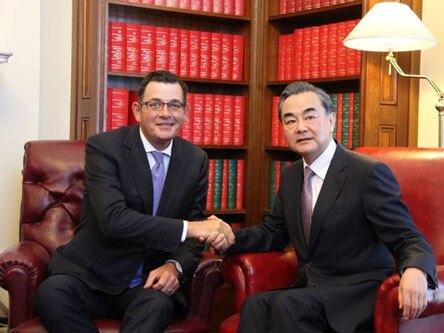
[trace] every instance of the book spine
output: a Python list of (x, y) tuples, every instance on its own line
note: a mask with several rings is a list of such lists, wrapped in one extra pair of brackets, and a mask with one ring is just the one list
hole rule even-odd
[(186, 29), (180, 29), (180, 76), (183, 77), (189, 77), (190, 75), (190, 31)]
[(204, 97), (204, 125), (203, 132), (204, 130), (203, 143), (205, 145), (210, 145), (214, 143), (213, 138), (213, 129), (214, 117), (213, 113), (214, 107), (214, 95), (212, 94), (205, 94)]
[(202, 78), (210, 78), (211, 55), (211, 32), (206, 32), (202, 31), (200, 34), (200, 65), (199, 63), (200, 68), (199, 77)]
[(237, 81), (241, 81), (243, 77), (243, 69), (244, 47), (244, 36), (240, 35), (233, 35), (233, 55), (232, 76), (232, 80)]
[(194, 111), (194, 94), (190, 93), (187, 96), (188, 110), (186, 116), (186, 118), (181, 130), (181, 137), (191, 142), (193, 142), (193, 135)]
[(269, 210), (271, 210), (273, 209), (276, 192), (275, 181), (276, 183), (276, 161), (274, 160), (270, 160), (270, 169), (269, 176), (270, 180), (269, 185)]
[(280, 123), (278, 115), (279, 96), (273, 96), (272, 99), (271, 121), (270, 142), (271, 146), (275, 147), (279, 146), (280, 141), (279, 140), (279, 135)]
[(213, 79), (220, 79), (222, 74), (221, 75), (222, 69), (222, 34), (217, 32), (212, 32), (211, 35), (211, 65), (210, 78)]
[(142, 25), (141, 27), (140, 46), (140, 72), (144, 74), (151, 72), (155, 69), (155, 26)]
[(221, 159), (216, 159), (215, 161), (214, 174), (214, 178), (213, 205), (213, 210), (220, 210), (221, 208), (222, 187), (223, 165), (223, 160)]
[(236, 192), (237, 170), (237, 160), (233, 159), (229, 159), (231, 160), (228, 160), (228, 194), (227, 209), (232, 210), (236, 209)]
[(190, 68), (189, 76), (192, 78), (198, 78), (200, 74), (200, 31), (194, 30), (190, 30)]
[(222, 185), (221, 192), (222, 190), (221, 197), (221, 205), (220, 209), (223, 210), (227, 210), (228, 200), (228, 160), (224, 158), (223, 162), (222, 177)]
[(122, 88), (108, 88), (107, 92), (110, 97), (110, 101), (107, 96), (107, 98), (110, 102), (110, 108), (107, 107), (107, 111), (109, 112), (106, 116), (107, 130), (110, 130), (118, 128), (122, 126), (128, 126), (128, 118), (129, 96), (129, 90)]
[(170, 29), (167, 27), (156, 27), (156, 39), (155, 62), (155, 66), (156, 70), (162, 69), (167, 70), (168, 68), (168, 63), (169, 59), (168, 55), (169, 45), (169, 37)]
[(350, 111), (349, 106), (349, 93), (343, 93), (343, 104), (342, 125), (342, 143), (345, 148), (349, 148), (349, 139), (348, 135), (349, 127), (349, 115)]
[(236, 209), (243, 209), (244, 187), (244, 177), (245, 161), (241, 159), (237, 161), (237, 174), (236, 189), (237, 187), (236, 194)]
[(140, 72), (140, 29), (140, 25), (127, 23), (126, 36), (126, 54), (125, 71), (128, 72), (136, 73)]
[(208, 173), (208, 187), (206, 205), (206, 209), (208, 210), (212, 210), (213, 208), (214, 185), (215, 165), (215, 160), (210, 158), (209, 162)]
[(233, 35), (229, 34), (221, 34), (221, 45), (222, 45), (220, 53), (217, 53), (217, 56), (221, 58), (217, 60), (217, 64), (221, 64), (219, 77), (223, 80), (231, 80), (232, 75), (233, 71)]
[(244, 144), (244, 137), (245, 115), (245, 96), (234, 96), (234, 117), (233, 140), (233, 145), (239, 146)]
[(224, 99), (223, 95), (217, 94), (214, 97), (214, 114), (213, 141), (214, 145), (220, 145), (222, 144), (223, 132), (223, 125), (222, 127), (223, 121)]
[(125, 71), (126, 61), (126, 23), (118, 22), (108, 22), (109, 30), (109, 52), (109, 56), (108, 69), (111, 71)]
[(245, 16), (245, 1), (247, 0), (234, 0), (234, 15), (239, 16)]
[(203, 143), (204, 123), (204, 94), (194, 94), (194, 108), (193, 131), (193, 143), (197, 145), (202, 145)]
[(233, 128), (234, 118), (233, 119), (234, 110), (233, 112), (234, 106), (234, 99), (232, 95), (224, 95), (223, 119), (223, 127), (222, 144), (225, 145), (233, 145)]
[(168, 58), (169, 56), (168, 64), (168, 70), (174, 74), (179, 75), (180, 73), (180, 29), (174, 28), (170, 28), (169, 35), (169, 51)]

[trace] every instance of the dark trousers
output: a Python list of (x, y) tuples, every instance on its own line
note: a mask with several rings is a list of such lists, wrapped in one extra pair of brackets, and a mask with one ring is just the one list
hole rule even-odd
[(110, 318), (121, 320), (121, 332), (163, 332), (172, 319), (174, 311), (174, 302), (173, 298), (153, 289), (143, 289), (142, 285), (129, 289), (118, 295), (111, 295), (91, 288), (80, 280), (70, 275), (61, 274), (48, 277), (38, 288), (34, 303), (36, 313), (49, 332), (65, 333), (95, 333), (99, 331), (92, 320), (97, 319)]
[(333, 332), (328, 324), (321, 296), (319, 292), (316, 288), (303, 288), (299, 289), (291, 289), (267, 291), (253, 295), (247, 298), (243, 305), (238, 330), (239, 333), (253, 332), (258, 333), (262, 332), (271, 333), (283, 333), (287, 332), (296, 333)]

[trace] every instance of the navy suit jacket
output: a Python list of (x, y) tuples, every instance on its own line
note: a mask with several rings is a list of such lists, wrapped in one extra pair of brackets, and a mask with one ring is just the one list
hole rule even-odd
[(293, 287), (304, 287), (308, 279), (318, 287), (324, 300), (326, 312), (330, 325), (339, 332), (346, 332), (358, 322), (362, 322), (363, 318), (372, 319), (377, 290), (382, 280), (395, 271), (393, 255), (398, 261), (400, 271), (410, 266), (417, 267), (428, 273), (430, 286), (436, 287), (435, 262), (431, 246), (417, 229), (406, 206), (401, 199), (399, 186), (393, 174), (386, 165), (366, 156), (349, 151), (338, 144), (313, 211), (310, 244), (306, 243), (302, 227), (300, 211), (300, 200), (303, 182), (303, 160), (298, 160), (283, 171), (273, 211), (266, 216), (263, 224), (235, 231), (236, 243), (227, 253), (280, 250), (290, 242), (295, 248), (298, 260), (299, 280), (295, 282)]
[(203, 247), (198, 241), (190, 240), (181, 243), (183, 220), (203, 220), (208, 186), (208, 158), (204, 151), (192, 144), (178, 137), (174, 139), (170, 163), (158, 209), (157, 216), (151, 216), (153, 194), (151, 173), (147, 157), (139, 133), (139, 126), (130, 126), (92, 136), (86, 143), (85, 171), (86, 179), (83, 207), (79, 224), (71, 242), (58, 248), (51, 261), (50, 274), (67, 273), (76, 276), (92, 287), (110, 293), (120, 293), (125, 289), (143, 261), (148, 267), (147, 272), (163, 264), (170, 259), (178, 261), (183, 269), (183, 282), (195, 269)]

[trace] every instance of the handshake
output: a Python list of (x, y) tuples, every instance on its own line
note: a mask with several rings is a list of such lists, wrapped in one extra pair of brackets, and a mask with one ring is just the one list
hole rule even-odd
[(222, 220), (213, 215), (206, 220), (193, 222), (188, 222), (187, 238), (191, 238), (196, 239), (203, 243), (204, 242), (212, 246), (217, 250), (222, 252), (226, 251), (229, 247), (233, 245), (235, 241), (235, 237), (233, 232), (230, 226)]

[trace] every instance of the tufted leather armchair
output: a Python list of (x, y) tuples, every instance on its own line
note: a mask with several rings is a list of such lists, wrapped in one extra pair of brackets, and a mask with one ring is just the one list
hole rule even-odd
[[(55, 249), (60, 245), (66, 243), (71, 239), (80, 215), (84, 186), (84, 143), (80, 141), (32, 141), (25, 144), (20, 225), (20, 242), (8, 248), (0, 254), (0, 286), (9, 292), (10, 305), (9, 314), (9, 332), (14, 333), (24, 332), (41, 333), (46, 332), (38, 318), (34, 316), (32, 301), (37, 287), (46, 276), (48, 262)], [(187, 281), (186, 294), (188, 305), (188, 314), (186, 320), (175, 318), (166, 332), (208, 332), (213, 298), (215, 289), (223, 283), (220, 271), (221, 259), (204, 253), (192, 278)], [(114, 333), (120, 331), (120, 322), (116, 320), (96, 320), (100, 333)]]
[[(398, 273), (388, 277), (380, 286), (375, 307), (374, 323), (376, 332), (381, 333), (389, 333), (400, 332), (404, 333), (423, 332), (433, 333), (444, 332), (444, 288), (441, 286), (444, 282), (444, 203), (442, 199), (444, 184), (444, 149), (434, 148), (418, 148), (396, 147), (391, 148), (369, 147), (356, 148), (356, 152), (364, 153), (384, 162), (391, 168), (398, 180), (402, 191), (402, 197), (407, 204), (418, 227), (431, 243), (435, 253), (438, 277), (440, 288), (419, 319), (408, 321), (400, 320), (397, 295), (400, 278)], [(223, 321), (219, 327), (219, 333), (236, 333), (242, 303), (248, 296), (264, 290), (288, 286), (297, 278), (297, 259), (293, 249), (287, 249), (282, 252), (252, 253), (240, 254), (227, 256), (224, 260), (222, 266), (222, 271), (225, 281), (235, 289), (235, 313)]]

